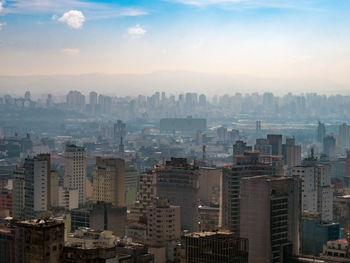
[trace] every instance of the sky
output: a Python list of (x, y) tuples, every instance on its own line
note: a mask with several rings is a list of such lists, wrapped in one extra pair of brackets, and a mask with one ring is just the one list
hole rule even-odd
[(118, 74), (142, 74), (163, 71), (184, 71), (233, 76), (250, 76), (260, 78), (274, 78), (320, 80), (346, 86), (350, 85), (350, 0), (138, 0), (104, 0), (100, 1), (84, 0), (0, 0), (0, 76), (56, 75), (67, 74), (75, 75), (93, 73)]

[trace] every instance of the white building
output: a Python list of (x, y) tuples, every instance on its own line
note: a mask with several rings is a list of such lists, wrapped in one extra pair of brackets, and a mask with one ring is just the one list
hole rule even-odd
[(65, 179), (64, 186), (70, 189), (78, 189), (79, 195), (79, 204), (84, 204), (86, 200), (85, 194), (86, 190), (85, 180), (86, 176), (86, 155), (85, 148), (74, 145), (67, 145), (65, 149)]
[(331, 168), (329, 165), (325, 165), (315, 164), (316, 165), (295, 166), (292, 170), (292, 175), (300, 178), (302, 182), (302, 201), (302, 209), (303, 211), (319, 213), (321, 221), (325, 223), (331, 222), (333, 219), (333, 191), (331, 187)]

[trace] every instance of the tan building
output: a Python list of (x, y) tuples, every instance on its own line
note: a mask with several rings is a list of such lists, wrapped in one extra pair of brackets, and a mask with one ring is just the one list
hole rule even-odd
[(169, 205), (169, 201), (164, 198), (157, 198), (152, 206), (148, 208), (147, 213), (147, 228), (148, 236), (147, 245), (154, 247), (166, 247), (170, 241), (180, 240), (181, 235), (180, 216), (180, 206), (173, 206)]
[(182, 230), (187, 230), (191, 232), (198, 230), (198, 202), (199, 180), (199, 168), (188, 163), (186, 158), (171, 158), (171, 161), (166, 161), (166, 165), (158, 165), (155, 171), (156, 175), (156, 193), (157, 197), (167, 198), (170, 204), (182, 207), (181, 208), (181, 226)]
[(249, 240), (249, 263), (259, 263), (266, 262), (281, 263), (286, 262), (285, 255), (297, 255), (299, 251), (299, 219), (300, 215), (299, 198), (299, 180), (291, 177), (263, 176), (250, 177), (242, 178), (240, 182), (240, 236)]
[(58, 198), (59, 180), (59, 176), (57, 171), (53, 170), (51, 170), (50, 178), (51, 190), (50, 188), (51, 202), (51, 207), (58, 207)]
[[(257, 151), (245, 151), (243, 155), (235, 155), (235, 162), (232, 167), (224, 167), (222, 178), (220, 185), (221, 190), (219, 226), (223, 229), (230, 231), (239, 238), (240, 222), (240, 182), (242, 178), (250, 177), (258, 175), (272, 175), (276, 174), (276, 165), (279, 161), (274, 161), (275, 157), (270, 155), (263, 155)], [(277, 158), (281, 162), (281, 157)]]
[(60, 263), (64, 244), (64, 223), (56, 221), (36, 220), (28, 220), (15, 223), (16, 231), (18, 238), (15, 242), (18, 247), (17, 255), (18, 257), (18, 262), (35, 263), (49, 262), (52, 263)]
[(220, 182), (222, 174), (222, 169), (217, 168), (213, 167), (200, 167), (199, 170), (199, 186), (198, 195), (201, 204), (206, 205), (215, 204), (219, 205), (220, 201)]
[(345, 263), (350, 262), (349, 246), (349, 242), (345, 237), (341, 239), (330, 241), (328, 241), (327, 244), (323, 246), (323, 252), (320, 256), (321, 259), (325, 260), (325, 262), (340, 263)]
[(103, 201), (119, 207), (125, 207), (125, 163), (123, 159), (116, 158), (112, 158), (96, 157), (96, 163), (94, 167), (93, 174), (93, 201)]
[(103, 230), (105, 231), (100, 231), (88, 228), (81, 228), (74, 231), (76, 232), (73, 233), (68, 233), (66, 241), (68, 243), (78, 244), (83, 245), (87, 248), (98, 247), (110, 248), (115, 246), (116, 238), (116, 237), (111, 231)]
[(66, 145), (65, 152), (65, 183), (64, 187), (71, 189), (78, 189), (79, 193), (79, 204), (84, 204), (86, 200), (85, 196), (86, 188), (85, 180), (86, 176), (86, 155), (85, 148), (74, 145)]
[(146, 221), (147, 208), (151, 206), (153, 202), (153, 201), (156, 197), (155, 184), (155, 173), (154, 173), (150, 171), (150, 172), (142, 174), (139, 175), (139, 186), (138, 201), (135, 202), (133, 206), (130, 207), (130, 212), (128, 215), (128, 220), (131, 221)]

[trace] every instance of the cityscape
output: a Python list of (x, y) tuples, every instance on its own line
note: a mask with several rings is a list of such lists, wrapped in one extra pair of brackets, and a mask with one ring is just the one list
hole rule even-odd
[(350, 2), (346, 0), (145, 0), (0, 0), (0, 263), (345, 263), (350, 262), (350, 37)]

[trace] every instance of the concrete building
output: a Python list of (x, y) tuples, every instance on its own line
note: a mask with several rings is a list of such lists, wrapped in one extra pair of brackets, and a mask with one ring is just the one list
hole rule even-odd
[(286, 138), (286, 143), (282, 145), (282, 153), (285, 166), (286, 165), (290, 168), (301, 164), (301, 145), (295, 145), (295, 139), (293, 138)]
[(332, 240), (336, 240), (340, 238), (341, 234), (340, 227), (339, 223), (334, 223), (324, 224), (320, 223), (318, 214), (307, 213), (303, 213), (302, 215), (300, 233), (300, 250), (302, 254), (307, 255), (319, 256), (323, 252), (323, 247), (328, 241)]
[(100, 201), (110, 203), (114, 206), (123, 207), (125, 206), (125, 162), (123, 159), (113, 158), (96, 157), (96, 163), (94, 167), (93, 174), (93, 201), (96, 202)]
[(127, 214), (126, 207), (115, 207), (108, 203), (97, 203), (85, 208), (74, 209), (70, 212), (71, 214), (71, 230), (74, 231), (82, 227), (91, 228), (98, 231), (109, 230), (113, 232), (117, 236), (122, 238), (125, 234), (126, 222), (126, 218)]
[(12, 227), (0, 226), (0, 263), (9, 263), (16, 262), (16, 258), (15, 239), (15, 233), (13, 228)]
[(50, 173), (51, 169), (50, 162), (50, 154), (40, 154), (32, 158), (26, 158), (24, 163), (25, 181), (25, 198), (24, 217), (27, 219), (31, 219), (37, 217), (37, 216), (46, 212), (50, 209), (51, 205), (51, 190), (50, 192), (51, 184)]
[(269, 143), (272, 147), (272, 155), (282, 155), (282, 135), (274, 134), (268, 134), (267, 137), (268, 145)]
[(217, 168), (213, 167), (199, 167), (199, 183), (198, 196), (201, 204), (205, 205), (209, 205), (214, 204), (219, 205), (220, 201), (220, 183), (222, 175), (222, 169)]
[(147, 209), (147, 231), (148, 235), (147, 242), (148, 245), (154, 247), (166, 247), (169, 242), (173, 241), (180, 240), (181, 235), (180, 212), (180, 207), (170, 205), (168, 200), (164, 198), (158, 198), (154, 200), (154, 204)]
[(79, 190), (77, 189), (72, 189), (66, 188), (62, 186), (59, 186), (58, 189), (58, 207), (64, 208), (66, 210), (70, 210), (75, 209), (79, 207)]
[(139, 177), (139, 173), (136, 165), (134, 164), (126, 164), (125, 171), (125, 202), (127, 206), (129, 206), (133, 204), (137, 199), (137, 195), (139, 187), (140, 178)]
[(201, 204), (198, 208), (199, 214), (199, 231), (210, 231), (208, 232), (218, 231), (219, 227), (219, 216), (220, 210), (219, 206), (202, 206)]
[(198, 200), (199, 178), (199, 173), (198, 168), (188, 164), (186, 158), (171, 158), (171, 161), (167, 161), (165, 165), (158, 166), (155, 171), (156, 175), (156, 191), (157, 197), (163, 197), (168, 199), (171, 205), (180, 206), (181, 212), (181, 229), (192, 232), (198, 230)]
[(320, 222), (325, 223), (329, 223), (333, 222), (333, 191), (331, 185), (331, 172), (330, 165), (320, 165), (315, 161), (314, 163), (310, 162), (304, 165), (300, 166), (293, 167), (292, 171), (292, 175), (300, 179), (301, 181), (301, 209), (308, 212), (319, 213), (320, 217)]
[(236, 162), (233, 166), (224, 168), (223, 170), (223, 174), (220, 186), (221, 191), (220, 206), (220, 212), (219, 227), (229, 230), (239, 237), (240, 221), (240, 203), (239, 199), (240, 189), (240, 182), (241, 178), (259, 175), (274, 175), (276, 172), (276, 168), (274, 167), (272, 162), (266, 162), (258, 151), (247, 151), (242, 155), (235, 156)]
[(241, 208), (240, 219), (240, 237), (249, 239), (249, 263), (260, 263), (264, 262), (283, 263), (289, 256), (298, 254), (299, 249), (299, 182), (297, 179), (289, 177), (263, 176), (250, 177), (242, 178), (240, 184), (240, 204)]
[(24, 219), (25, 196), (25, 171), (24, 167), (18, 167), (14, 170), (13, 189), (13, 205), (12, 203), (13, 217), (15, 219)]
[(111, 231), (106, 230), (102, 231), (98, 231), (93, 229), (87, 228), (81, 228), (74, 231), (76, 232), (73, 233), (68, 233), (67, 236), (66, 241), (67, 243), (76, 244), (80, 244), (87, 248), (98, 247), (110, 248), (115, 247), (115, 245), (117, 238)]
[(59, 200), (58, 196), (59, 190), (59, 176), (57, 171), (53, 170), (51, 170), (50, 175), (50, 195), (51, 207), (58, 207)]
[(320, 258), (326, 260), (326, 262), (337, 263), (335, 262), (344, 263), (350, 262), (349, 243), (350, 242), (346, 239), (344, 238), (332, 241), (328, 241), (326, 245), (324, 245), (323, 250), (323, 252)]
[(190, 263), (227, 263), (231, 262), (240, 263), (248, 263), (248, 247), (249, 247), (247, 239), (239, 238), (235, 237), (232, 233), (228, 232), (199, 232), (197, 233), (193, 233), (187, 234), (183, 237), (182, 241), (185, 251), (185, 262)]
[(319, 121), (318, 123), (317, 134), (317, 140), (319, 143), (323, 143), (323, 140), (326, 135), (326, 131), (325, 124)]
[(85, 194), (86, 186), (85, 182), (86, 174), (86, 155), (85, 148), (74, 145), (66, 145), (65, 152), (65, 187), (71, 189), (78, 189), (79, 193), (79, 205), (84, 204), (86, 199)]
[(256, 139), (256, 143), (254, 149), (258, 151), (263, 154), (270, 155), (272, 154), (272, 147), (269, 143), (267, 139), (262, 138), (260, 139)]
[(12, 190), (4, 189), (0, 189), (0, 214), (2, 214), (1, 218), (2, 217), (11, 216), (11, 218), (13, 213), (12, 211), (13, 201), (13, 197)]
[(337, 139), (338, 146), (345, 150), (349, 150), (350, 148), (350, 126), (349, 126), (345, 123), (343, 123), (343, 124), (339, 126), (338, 141)]
[(21, 221), (14, 224), (16, 235), (16, 244), (17, 248), (16, 253), (18, 262), (35, 263), (47, 262), (54, 263), (60, 263), (64, 244), (64, 223), (50, 220), (34, 220)]
[(84, 263), (88, 262), (109, 263), (113, 263), (124, 262), (119, 260), (116, 252), (115, 247), (108, 248), (101, 246), (85, 246), (84, 244), (76, 243), (67, 243), (64, 248), (62, 259), (61, 263)]
[(336, 140), (334, 136), (332, 135), (327, 135), (323, 140), (323, 154), (327, 155), (330, 158), (335, 158), (336, 156)]

